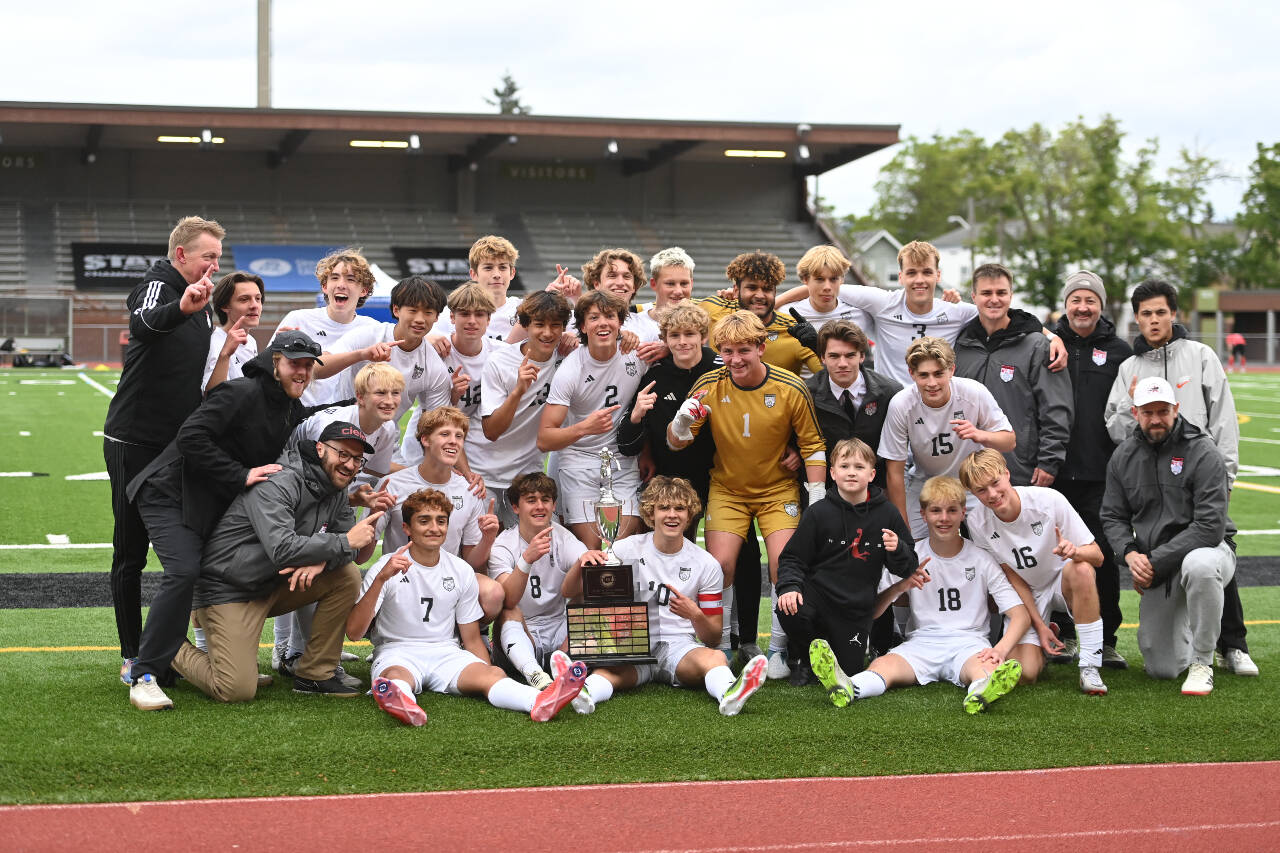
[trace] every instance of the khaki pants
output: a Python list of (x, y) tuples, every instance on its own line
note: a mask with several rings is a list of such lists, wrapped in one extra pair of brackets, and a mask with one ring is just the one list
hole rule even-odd
[(173, 661), (173, 667), (189, 681), (212, 698), (226, 702), (248, 701), (255, 696), (258, 671), (258, 647), (266, 617), (289, 613), (306, 604), (317, 603), (313, 624), (306, 650), (293, 670), (299, 678), (322, 681), (332, 676), (339, 659), (346, 620), (357, 599), (361, 583), (359, 568), (354, 564), (348, 564), (337, 569), (323, 572), (313, 581), (309, 589), (289, 591), (288, 582), (282, 582), (271, 595), (261, 599), (210, 606), (195, 611), (204, 628), (208, 649), (207, 655), (185, 641)]

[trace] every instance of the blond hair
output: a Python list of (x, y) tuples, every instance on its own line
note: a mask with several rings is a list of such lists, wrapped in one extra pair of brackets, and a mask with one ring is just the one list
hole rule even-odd
[(474, 281), (470, 281), (459, 286), (450, 293), (447, 298), (447, 305), (450, 311), (455, 314), (460, 311), (481, 312), (492, 315), (495, 309), (493, 299), (489, 288)]
[(195, 216), (188, 216), (179, 220), (169, 236), (168, 257), (172, 261), (175, 257), (176, 247), (186, 247), (201, 234), (208, 234), (221, 242), (226, 236), (225, 229), (217, 222), (213, 220), (208, 220)]
[(914, 265), (924, 265), (931, 262), (936, 269), (940, 264), (940, 256), (938, 250), (930, 243), (923, 241), (912, 241), (903, 246), (899, 251), (897, 257), (900, 270), (904, 265), (904, 259)]
[(936, 337), (927, 336), (914, 340), (907, 350), (905, 359), (910, 371), (914, 372), (922, 362), (929, 360), (937, 360), (944, 369), (955, 366), (955, 353), (950, 344), (944, 339)]
[(662, 503), (687, 506), (690, 519), (696, 518), (702, 509), (702, 504), (695, 490), (687, 479), (662, 475), (658, 475), (651, 480), (642, 493), (640, 500), (641, 517), (647, 526), (653, 527), (655, 508)]
[(761, 345), (765, 344), (767, 333), (762, 321), (754, 314), (745, 310), (737, 310), (722, 319), (711, 333), (711, 346), (717, 350), (727, 345), (744, 344)]
[(1000, 452), (990, 448), (985, 448), (975, 452), (962, 461), (959, 470), (959, 479), (966, 489), (973, 490), (977, 484), (986, 483), (999, 478), (1009, 471), (1005, 458)]
[(424, 412), (420, 416), (416, 430), (416, 437), (421, 440), (443, 426), (451, 426), (461, 429), (465, 436), (469, 429), (469, 418), (457, 408), (450, 406), (444, 406)]
[(697, 331), (705, 340), (710, 327), (710, 318), (705, 309), (687, 299), (667, 307), (658, 316), (660, 331), (660, 338), (664, 339), (673, 332), (690, 330)]
[(403, 391), (405, 384), (404, 375), (397, 369), (386, 362), (367, 364), (359, 370), (354, 380), (354, 391), (359, 396), (369, 393), (378, 388), (383, 388), (394, 391)]
[(506, 261), (514, 268), (518, 259), (518, 252), (514, 246), (508, 239), (495, 235), (487, 235), (478, 239), (469, 250), (468, 262), (471, 269), (476, 270), (484, 261)]
[(838, 248), (832, 245), (819, 245), (811, 248), (801, 257), (796, 266), (797, 275), (802, 281), (806, 281), (813, 275), (824, 270), (842, 277), (849, 270), (851, 263)]
[(676, 266), (685, 268), (692, 274), (695, 267), (695, 263), (689, 254), (682, 247), (675, 246), (661, 250), (652, 257), (649, 262), (650, 276), (656, 279), (661, 271), (668, 266)]
[(850, 455), (862, 458), (871, 468), (876, 465), (876, 454), (868, 444), (857, 438), (849, 438), (838, 441), (830, 453), (830, 461), (833, 466), (845, 457)]
[(936, 476), (929, 479), (923, 484), (919, 497), (919, 504), (922, 511), (932, 504), (956, 503), (963, 508), (966, 502), (965, 490), (960, 481), (953, 477), (947, 476)]

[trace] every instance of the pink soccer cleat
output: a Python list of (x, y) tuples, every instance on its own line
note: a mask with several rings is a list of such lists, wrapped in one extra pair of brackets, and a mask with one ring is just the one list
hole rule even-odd
[(378, 677), (373, 680), (372, 691), (377, 705), (388, 714), (409, 725), (421, 727), (427, 720), (427, 715), (412, 696), (408, 695), (389, 679)]
[(588, 673), (588, 667), (580, 662), (572, 662), (569, 667), (558, 674), (551, 685), (540, 692), (535, 700), (530, 716), (535, 722), (546, 722), (553, 718), (578, 695), (582, 688)]

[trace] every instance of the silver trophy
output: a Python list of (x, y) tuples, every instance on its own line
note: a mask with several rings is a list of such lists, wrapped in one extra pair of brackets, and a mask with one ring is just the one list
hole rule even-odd
[(613, 545), (617, 538), (621, 522), (623, 503), (614, 495), (612, 478), (614, 467), (622, 468), (613, 452), (607, 448), (598, 451), (601, 462), (600, 473), (601, 483), (599, 497), (593, 502), (587, 501), (587, 511), (592, 514), (595, 529), (601, 539), (601, 549), (605, 552), (605, 565), (620, 565), (621, 561), (613, 552)]

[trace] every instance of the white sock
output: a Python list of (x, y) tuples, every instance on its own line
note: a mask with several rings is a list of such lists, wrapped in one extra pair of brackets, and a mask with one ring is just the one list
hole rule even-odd
[(851, 680), (853, 685), (855, 699), (864, 699), (882, 695), (886, 690), (886, 684), (883, 678), (878, 674), (868, 670), (864, 671), (852, 676)]
[(708, 671), (704, 678), (704, 685), (707, 692), (712, 698), (719, 701), (734, 683), (736, 679), (729, 667), (725, 665), (719, 665)]
[(776, 585), (770, 584), (771, 596), (771, 635), (769, 645), (769, 653), (770, 657), (775, 652), (781, 652), (786, 658), (787, 650), (787, 637), (777, 614), (778, 595), (776, 589)]
[(414, 691), (411, 684), (401, 679), (391, 679), (392, 683), (396, 685), (406, 696), (413, 698), (416, 700)]
[(597, 705), (606, 701), (612, 697), (614, 690), (612, 683), (597, 673), (591, 673), (587, 678), (584, 685), (592, 700)]
[(503, 678), (491, 687), (487, 695), (490, 704), (498, 708), (528, 713), (532, 710), (538, 691), (529, 685), (521, 684), (509, 678)]
[(208, 651), (206, 638), (204, 629), (201, 627), (194, 627), (193, 630), (195, 645), (199, 650), (207, 652)]
[(1101, 619), (1088, 623), (1076, 625), (1079, 650), (1079, 667), (1087, 666), (1100, 667), (1102, 663), (1102, 647), (1103, 623)]
[[(720, 650), (729, 650), (731, 646), (730, 635), (734, 620), (733, 608), (734, 604), (734, 590), (731, 583), (724, 588), (722, 595), (722, 640)], [(727, 655), (731, 652), (726, 651)]]
[(525, 631), (522, 623), (507, 620), (502, 626), (500, 632), (500, 639), (504, 653), (518, 671), (526, 675), (533, 669), (541, 669), (538, 665), (532, 642)]

